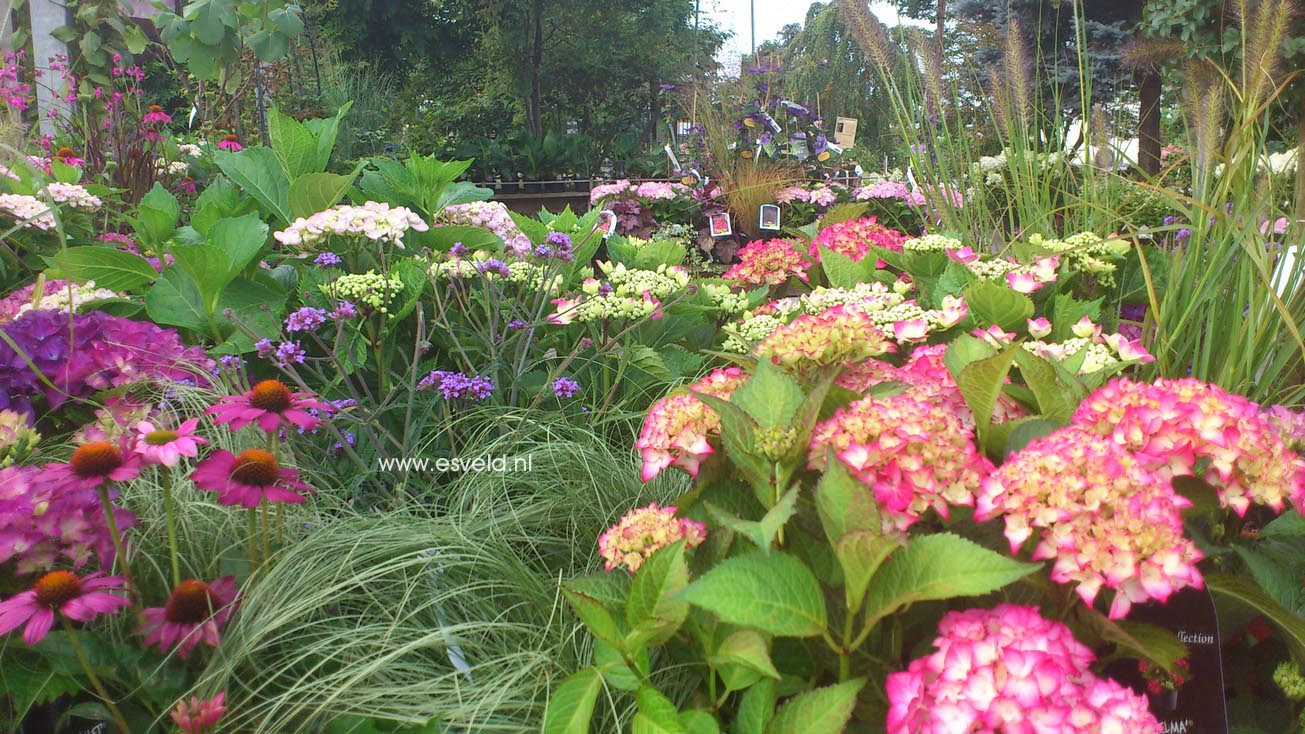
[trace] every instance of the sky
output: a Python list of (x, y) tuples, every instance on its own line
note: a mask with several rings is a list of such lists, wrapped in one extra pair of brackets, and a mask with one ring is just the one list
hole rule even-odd
[[(729, 68), (737, 66), (737, 59), (751, 51), (751, 8), (755, 6), (756, 44), (775, 38), (782, 27), (791, 23), (803, 23), (811, 3), (803, 0), (701, 0), (701, 11), (704, 20), (710, 18), (726, 29), (734, 32), (734, 37), (727, 41), (719, 58)], [(871, 2), (871, 8), (883, 22), (891, 27), (898, 24), (897, 13), (890, 2)]]

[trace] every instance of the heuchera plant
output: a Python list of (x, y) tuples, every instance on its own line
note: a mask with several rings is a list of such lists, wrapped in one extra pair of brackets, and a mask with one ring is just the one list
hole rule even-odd
[[(1127, 619), (1133, 605), (1162, 602), (1188, 586), (1251, 601), (1291, 635), (1300, 631), (1298, 618), (1266, 595), (1209, 564), (1192, 528), (1237, 521), (1254, 507), (1296, 513), (1305, 505), (1305, 460), (1293, 451), (1282, 409), (1269, 409), (1190, 378), (1139, 383), (1118, 374), (1151, 358), (1139, 344), (1109, 333), (1087, 313), (1100, 305), (1075, 300), (1080, 253), (1039, 242), (1008, 259), (982, 256), (941, 235), (884, 244), (855, 234), (856, 248), (829, 247), (836, 231), (813, 242), (811, 253), (832, 286), (760, 307), (773, 321), (734, 361), (651, 406), (638, 442), (645, 481), (674, 467), (696, 477), (695, 487), (670, 506), (633, 510), (598, 541), (607, 572), (564, 582), (562, 592), (594, 638), (593, 664), (569, 677), (552, 692), (544, 732), (587, 732), (602, 689), (633, 693), (632, 731), (802, 734), (876, 730), (895, 732), (1162, 732), (1143, 695), (1103, 675), (1100, 659), (1137, 658), (1145, 669), (1187, 677), (1186, 647), (1164, 629)], [(1093, 263), (1098, 281), (1112, 250), (1099, 238), (1079, 238), (1103, 257)]]

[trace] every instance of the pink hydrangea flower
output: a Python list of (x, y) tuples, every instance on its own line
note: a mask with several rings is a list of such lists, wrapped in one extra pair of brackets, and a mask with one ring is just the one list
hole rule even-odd
[(171, 467), (175, 467), (182, 456), (194, 458), (198, 455), (198, 445), (207, 444), (208, 440), (195, 434), (199, 419), (193, 417), (171, 430), (157, 427), (149, 421), (141, 421), (136, 426), (134, 441), (134, 449), (145, 463)]
[(809, 247), (809, 256), (818, 263), (822, 246), (832, 251), (858, 261), (864, 258), (872, 245), (891, 251), (902, 251), (902, 243), (908, 238), (900, 232), (892, 230), (877, 222), (876, 217), (866, 217), (837, 224), (822, 229), (812, 241)]
[(1014, 554), (1036, 533), (1040, 535), (1032, 558), (1054, 560), (1052, 580), (1072, 584), (1085, 603), (1092, 605), (1103, 585), (1116, 590), (1109, 617), (1123, 618), (1133, 603), (1151, 600), (1165, 601), (1174, 591), (1190, 586), (1201, 588), (1203, 582), (1197, 564), (1203, 556), (1183, 532), (1181, 510), (1191, 505), (1139, 458), (1111, 439), (1073, 425), (1034, 441), (1011, 457), (985, 480), (976, 505), (975, 520), (984, 521), (1005, 516), (1005, 534)]
[(281, 467), (275, 456), (261, 449), (248, 449), (237, 455), (225, 450), (217, 450), (195, 468), (192, 479), (200, 490), (219, 492), (218, 502), (224, 505), (257, 508), (263, 501), (299, 504), (305, 501), (304, 494), (310, 494), (314, 491), (301, 481), (297, 470)]
[(948, 250), (946, 253), (950, 260), (963, 264), (968, 264), (979, 260), (981, 256), (977, 253), (968, 245), (958, 250)]
[[(105, 567), (113, 562), (114, 549), (99, 496), (94, 492), (61, 491), (58, 484), (45, 480), (41, 468), (27, 466), (0, 467), (0, 565), (14, 560), (16, 572), (23, 575), (36, 573), (51, 568), (62, 559), (79, 568), (95, 555)], [(136, 518), (129, 510), (113, 507), (114, 518), (120, 530), (136, 525)]]
[(779, 327), (757, 346), (754, 354), (801, 376), (809, 376), (824, 368), (843, 365), (891, 352), (896, 347), (866, 312), (851, 306), (837, 306), (818, 313), (801, 315), (788, 324)]
[(885, 685), (889, 703), (886, 734), (956, 734), (974, 732), (989, 734), (1040, 734), (1050, 732), (1093, 734), (1162, 734), (1161, 723), (1149, 712), (1146, 699), (1113, 681), (1096, 677), (1089, 667), (1095, 658), (1090, 650), (1075, 640), (1066, 625), (1044, 619), (1035, 608), (1004, 604), (991, 610), (977, 609), (947, 613), (940, 622), (933, 653), (913, 661), (906, 670), (888, 675)]
[(600, 555), (606, 560), (605, 568), (609, 571), (624, 565), (633, 574), (654, 552), (685, 538), (687, 548), (699, 546), (706, 539), (706, 528), (704, 524), (676, 516), (677, 507), (659, 507), (656, 502), (646, 507), (631, 510), (616, 524), (602, 534), (598, 542)]
[(1305, 459), (1293, 452), (1259, 406), (1247, 399), (1195, 379), (1159, 379), (1152, 383), (1140, 383), (1119, 377), (1087, 397), (1075, 413), (1072, 423), (1109, 438), (1133, 452), (1163, 478), (1198, 474), (1216, 489), (1221, 505), (1243, 516), (1253, 503), (1281, 510), (1289, 497), (1299, 509), (1305, 508)]
[(185, 660), (196, 646), (203, 643), (215, 649), (220, 643), (220, 630), (233, 614), (236, 595), (236, 585), (234, 576), (225, 576), (208, 583), (195, 579), (184, 580), (173, 589), (165, 606), (145, 609), (143, 613), (145, 622), (137, 632), (146, 635), (145, 647), (155, 646), (164, 651), (175, 650), (181, 660)]
[[(835, 384), (858, 393), (865, 393), (877, 385), (889, 382), (896, 382), (906, 386), (906, 392), (920, 400), (935, 404), (957, 416), (966, 430), (973, 432), (975, 425), (974, 417), (943, 360), (948, 345), (918, 345), (900, 368), (873, 358), (849, 365)], [(1001, 392), (995, 405), (992, 417), (992, 423), (1003, 423), (1028, 415), (1023, 406), (1004, 392)]]
[(745, 286), (767, 286), (784, 284), (791, 276), (808, 281), (808, 271), (812, 264), (796, 247), (792, 241), (778, 239), (756, 240), (747, 244), (738, 253), (739, 261), (721, 276), (724, 280), (737, 282)]
[(956, 296), (948, 294), (943, 297), (941, 305), (941, 327), (948, 328), (954, 326), (964, 320), (968, 314), (969, 308), (963, 297)]
[(1043, 284), (1037, 280), (1033, 274), (1024, 272), (1012, 272), (1006, 274), (1006, 279), (1010, 288), (1018, 293), (1025, 294), (1030, 294), (1041, 288)]
[(696, 392), (727, 399), (748, 377), (740, 368), (733, 367), (716, 370), (689, 387), (690, 392), (678, 392), (653, 403), (647, 414), (635, 447), (640, 451), (643, 462), (641, 477), (644, 482), (649, 481), (669, 465), (679, 466), (696, 478), (701, 462), (716, 451), (707, 440), (720, 430), (720, 417), (692, 393)]
[(805, 189), (799, 186), (788, 186), (777, 191), (775, 195), (775, 199), (778, 204), (789, 204), (795, 202), (809, 202), (810, 198), (809, 192)]
[(69, 571), (57, 570), (45, 574), (27, 591), (21, 592), (0, 604), (0, 635), (7, 634), (25, 624), (23, 639), (28, 645), (36, 645), (51, 629), (57, 615), (79, 622), (87, 622), (101, 615), (114, 613), (129, 604), (128, 599), (110, 592), (122, 590), (125, 579), (118, 577), (107, 577), (97, 573), (80, 578)]
[(1036, 339), (1040, 339), (1049, 335), (1052, 331), (1053, 327), (1050, 321), (1044, 317), (1039, 317), (1036, 319), (1027, 319), (1027, 327), (1030, 334)]
[(908, 392), (882, 398), (865, 397), (840, 409), (828, 420), (816, 425), (811, 439), (808, 454), (810, 469), (825, 470), (828, 449), (849, 469), (853, 476), (872, 490), (882, 513), (885, 532), (905, 531), (930, 508), (947, 518), (949, 505), (973, 506), (975, 492), (993, 465), (974, 447), (972, 432), (965, 428), (955, 413), (928, 400), (922, 400)]
[(218, 404), (206, 410), (220, 424), (230, 423), (232, 430), (238, 430), (254, 422), (266, 432), (272, 432), (283, 426), (295, 426), (309, 432), (320, 424), (320, 419), (308, 411), (330, 412), (331, 407), (307, 393), (294, 393), (280, 381), (269, 379), (258, 383), (250, 391), (238, 396), (222, 396)]

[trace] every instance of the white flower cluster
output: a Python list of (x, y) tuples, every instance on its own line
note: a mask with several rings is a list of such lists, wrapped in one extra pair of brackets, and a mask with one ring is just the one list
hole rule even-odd
[(745, 294), (734, 292), (728, 285), (713, 283), (705, 283), (700, 286), (709, 298), (714, 309), (723, 314), (734, 315), (743, 313), (747, 306), (747, 298)]
[(189, 164), (183, 160), (169, 161), (164, 158), (158, 158), (155, 162), (155, 170), (162, 174), (177, 176), (185, 175), (189, 169)]
[(56, 227), (56, 222), (49, 204), (35, 197), (21, 194), (0, 194), (0, 210), (8, 214), (17, 220), (22, 227), (49, 230)]
[(88, 281), (83, 284), (67, 284), (51, 290), (36, 302), (29, 302), (19, 305), (13, 313), (8, 315), (8, 320), (12, 320), (31, 310), (50, 311), (77, 312), (83, 305), (105, 300), (119, 298), (119, 294), (111, 290), (97, 287), (94, 281)]
[(318, 287), (322, 292), (333, 299), (350, 302), (357, 305), (366, 306), (382, 314), (388, 313), (388, 307), (394, 297), (403, 290), (403, 283), (398, 277), (387, 278), (370, 270), (362, 274), (345, 274), (333, 281)]
[(962, 245), (961, 240), (938, 234), (929, 234), (923, 236), (906, 240), (902, 244), (903, 249), (908, 251), (931, 252), (942, 252), (961, 249)]
[(55, 182), (51, 182), (45, 187), (45, 191), (55, 203), (67, 205), (85, 211), (94, 211), (103, 205), (102, 200), (80, 185)]
[(502, 202), (482, 201), (449, 206), (444, 208), (440, 214), (438, 224), (460, 226), (470, 226), (483, 228), (500, 237), (505, 245), (505, 252), (522, 258), (531, 251), (531, 243), (512, 218), (506, 206)]
[(1069, 271), (1086, 273), (1095, 277), (1104, 285), (1112, 285), (1117, 267), (1114, 261), (1127, 253), (1130, 246), (1126, 241), (1119, 239), (1106, 240), (1091, 232), (1082, 232), (1063, 239), (1044, 239), (1038, 234), (1032, 235), (1029, 240), (1030, 244), (1046, 252), (1059, 255)]
[[(598, 266), (617, 296), (640, 296), (646, 292), (655, 298), (665, 298), (687, 287), (690, 281), (687, 271), (678, 266), (659, 265), (655, 270), (648, 270), (627, 268), (623, 263), (599, 262)], [(596, 279), (587, 279), (581, 290), (591, 295), (597, 292), (601, 285)]]
[(906, 296), (896, 293), (882, 282), (861, 282), (850, 288), (831, 288), (819, 287), (799, 298), (799, 308), (801, 312), (810, 314), (819, 313), (834, 307), (852, 304), (863, 304), (869, 308), (890, 308), (904, 302)]
[(420, 232), (428, 230), (428, 225), (415, 213), (404, 207), (392, 207), (387, 203), (368, 201), (361, 206), (349, 205), (340, 205), (316, 213), (307, 218), (298, 218), (284, 230), (274, 233), (274, 238), (282, 244), (290, 246), (312, 246), (331, 237), (362, 238), (376, 242), (392, 243), (399, 248), (404, 247), (402, 237), (409, 229)]
[(725, 351), (742, 354), (750, 353), (754, 346), (767, 338), (777, 329), (788, 322), (788, 318), (770, 314), (750, 315), (745, 315), (743, 319), (726, 328), (727, 337), (722, 347)]
[(201, 158), (204, 154), (203, 149), (198, 145), (191, 143), (182, 143), (178, 145), (179, 154), (194, 158)]

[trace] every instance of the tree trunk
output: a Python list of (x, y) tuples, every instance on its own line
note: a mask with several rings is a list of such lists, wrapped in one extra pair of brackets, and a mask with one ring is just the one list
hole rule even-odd
[(1140, 103), (1139, 108), (1138, 141), (1138, 168), (1148, 176), (1154, 176), (1161, 171), (1161, 121), (1160, 106), (1162, 87), (1162, 79), (1157, 67), (1148, 65), (1141, 73), (1139, 88)]
[(945, 46), (945, 21), (947, 4), (946, 0), (937, 0), (936, 25), (936, 35), (938, 66), (939, 71), (943, 68), (943, 62), (946, 57)]
[(531, 52), (531, 80), (526, 112), (528, 130), (534, 137), (543, 137), (543, 126), (540, 105), (541, 90), (540, 71), (543, 55), (542, 12), (543, 0), (533, 0), (532, 5), (533, 38)]

